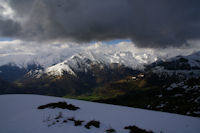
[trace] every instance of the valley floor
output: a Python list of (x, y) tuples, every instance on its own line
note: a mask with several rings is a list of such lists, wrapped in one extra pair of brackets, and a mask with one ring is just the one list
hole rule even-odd
[[(140, 128), (157, 133), (199, 133), (200, 129), (200, 118), (186, 116), (175, 114), (139, 109), (113, 105), (90, 102), (85, 101), (62, 98), (52, 97), (48, 96), (32, 95), (20, 95), (15, 94), (11, 95), (0, 95), (0, 133), (67, 133), (102, 133), (106, 130), (111, 128), (115, 129), (117, 133), (127, 133), (130, 131), (124, 129), (125, 126), (134, 125)], [(60, 101), (65, 101), (76, 106), (80, 107), (80, 109), (73, 111), (62, 109), (57, 108), (53, 109), (46, 109), (40, 110), (36, 108), (41, 105), (47, 104), (53, 102), (58, 102)], [(69, 121), (65, 123), (61, 122), (66, 118), (71, 118), (69, 117), (73, 117), (78, 120), (84, 120), (83, 125), (78, 126), (74, 126), (73, 122)], [(91, 120), (95, 120), (100, 122), (100, 128), (91, 127), (90, 129), (85, 128), (84, 125)], [(62, 114), (62, 118), (58, 120), (54, 118), (60, 114)]]

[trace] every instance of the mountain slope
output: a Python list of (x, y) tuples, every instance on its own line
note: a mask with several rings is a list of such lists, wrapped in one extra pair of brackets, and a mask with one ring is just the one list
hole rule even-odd
[[(155, 133), (161, 133), (159, 132), (170, 133), (198, 133), (200, 129), (199, 125), (200, 119), (191, 117), (173, 114), (154, 111), (150, 111), (139, 109), (118, 106), (88, 102), (68, 99), (52, 97), (32, 95), (0, 95), (0, 104), (1, 108), (0, 113), (1, 120), (0, 121), (0, 132), (4, 133), (8, 132), (23, 133), (27, 132), (32, 133), (45, 133), (43, 132), (53, 133), (57, 132), (62, 133), (66, 132), (77, 133), (101, 133), (108, 129), (113, 128), (118, 132), (123, 133), (128, 133), (128, 130), (123, 129), (125, 126), (134, 125), (147, 131), (151, 130)], [(76, 111), (71, 111), (57, 108), (53, 109), (49, 109), (39, 110), (37, 108), (38, 106), (53, 102), (57, 102), (60, 101), (66, 101), (76, 106), (80, 107), (80, 109)], [(65, 123), (61, 123), (63, 119), (72, 117), (74, 115), (75, 119), (84, 120), (83, 125), (78, 126), (74, 126), (73, 122), (69, 121)], [(83, 126), (90, 120), (95, 120), (100, 122), (100, 127), (98, 128), (92, 127), (88, 129)], [(58, 116), (60, 111), (63, 117), (56, 120), (54, 118)], [(55, 122), (55, 124), (49, 126), (50, 123)], [(58, 122), (55, 121), (59, 120)]]
[(157, 61), (153, 63), (152, 64), (147, 66), (146, 69), (147, 70), (151, 69), (154, 73), (160, 74), (171, 75), (179, 75), (179, 77), (182, 76), (182, 78), (192, 77), (193, 76), (197, 76), (197, 78), (200, 74), (200, 52), (197, 52), (187, 56), (179, 56), (165, 60)]
[(12, 82), (20, 79), (24, 77), (24, 75), (25, 75), (30, 71), (36, 70), (37, 69), (41, 69), (41, 67), (36, 65), (36, 64), (27, 65), (27, 67), (20, 67), (15, 64), (8, 64), (6, 65), (0, 66), (0, 77), (5, 80), (9, 82)]
[(21, 84), (24, 89), (29, 90), (33, 90), (32, 93), (37, 94), (41, 94), (58, 96), (73, 95), (77, 95), (89, 93), (92, 93), (94, 88), (100, 85), (111, 82), (112, 81), (116, 81), (127, 76), (138, 74), (140, 72), (137, 70), (132, 70), (132, 69), (121, 66), (106, 66), (92, 65), (91, 68), (86, 71), (72, 71), (76, 74), (72, 75), (67, 72), (63, 71), (62, 70), (62, 75), (51, 75), (43, 73), (44, 74), (38, 73), (34, 76), (30, 76), (29, 74), (25, 76), (25, 78), (17, 82)]

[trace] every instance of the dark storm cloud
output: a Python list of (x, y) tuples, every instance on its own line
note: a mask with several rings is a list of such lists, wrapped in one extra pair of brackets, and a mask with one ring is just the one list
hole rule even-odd
[(0, 37), (16, 37), (14, 36), (18, 35), (18, 33), (20, 30), (20, 25), (16, 22), (15, 22), (10, 19), (5, 19), (0, 16)]
[(20, 24), (22, 28), (18, 37), (37, 40), (64, 39), (69, 39), (77, 41), (84, 42), (99, 40), (122, 39), (130, 39), (140, 47), (156, 47), (179, 46), (186, 44), (188, 40), (198, 40), (200, 37), (200, 0), (15, 0), (10, 0), (9, 3), (18, 16), (24, 18), (23, 24)]

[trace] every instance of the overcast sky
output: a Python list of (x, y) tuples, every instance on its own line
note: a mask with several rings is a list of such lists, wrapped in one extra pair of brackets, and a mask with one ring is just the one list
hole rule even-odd
[(140, 47), (151, 47), (155, 48), (162, 47), (162, 48), (174, 46), (175, 47), (180, 47), (184, 45), (190, 45), (190, 41), (199, 40), (200, 36), (200, 0), (0, 0), (0, 37), (15, 38), (28, 41), (36, 41), (38, 42), (55, 40), (74, 41), (81, 43), (85, 42), (110, 40), (117, 39), (129, 39), (136, 45)]

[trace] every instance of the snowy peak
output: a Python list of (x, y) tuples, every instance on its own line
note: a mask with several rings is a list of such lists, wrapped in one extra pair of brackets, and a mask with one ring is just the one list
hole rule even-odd
[[(0, 66), (6, 65), (10, 63), (14, 64), (19, 67), (22, 68), (26, 68), (28, 65), (35, 64), (44, 68), (52, 66), (52, 65), (60, 63), (71, 57), (80, 55), (79, 57), (83, 56), (84, 58), (84, 55), (91, 60), (97, 60), (98, 58), (98, 61), (115, 62), (113, 63), (119, 62), (118, 57), (118, 56), (122, 57), (123, 56), (134, 57), (143, 62), (146, 62), (146, 60), (151, 60), (158, 56), (152, 51), (154, 50), (144, 50), (136, 48), (132, 43), (121, 43), (113, 45), (109, 45), (101, 43), (89, 44), (82, 45), (76, 44), (71, 44), (65, 43), (67, 44), (63, 44), (55, 45), (56, 44), (48, 45), (43, 45), (40, 47), (24, 49), (30, 51), (28, 52), (25, 51), (23, 52), (18, 51), (17, 53), (9, 52), (11, 53), (0, 53)], [(152, 58), (145, 59), (146, 54), (148, 56), (150, 55)], [(104, 56), (109, 56), (108, 59)], [(127, 53), (128, 54), (123, 54), (123, 53)], [(19, 47), (18, 45), (15, 47)]]
[(59, 63), (53, 66), (46, 68), (44, 72), (49, 75), (62, 76), (64, 71), (65, 72), (66, 72), (70, 74), (71, 75), (77, 76), (76, 75), (70, 67), (64, 62), (61, 63)]
[(113, 64), (117, 64), (117, 66), (122, 66), (133, 69), (134, 70), (144, 70), (146, 65), (153, 63), (154, 69), (156, 68), (156, 71), (160, 71), (169, 70), (188, 70), (186, 71), (193, 69), (193, 70), (200, 69), (200, 52), (194, 53), (192, 55), (184, 56), (179, 56), (165, 60), (157, 61), (157, 57), (154, 56), (148, 53), (135, 53), (128, 51), (103, 52), (86, 50), (84, 52), (72, 55), (72, 56), (67, 58), (63, 61), (50, 67), (44, 68), (43, 73), (44, 73), (50, 76), (62, 76), (64, 72), (65, 73), (75, 76), (77, 72), (87, 72), (91, 70), (95, 65), (100, 67), (101, 68), (107, 67), (112, 69)]
[(141, 70), (144, 68), (144, 64), (146, 64), (150, 62), (152, 62), (151, 59), (150, 55), (145, 54), (143, 55), (137, 55), (130, 52), (129, 51), (123, 52), (122, 51), (113, 53), (105, 53), (99, 52), (85, 51), (85, 52), (77, 54), (74, 55), (70, 57), (62, 62), (52, 66), (44, 69), (44, 73), (46, 73), (49, 75), (53, 75), (62, 76), (64, 71), (71, 75), (77, 75), (74, 73), (79, 72), (86, 72), (92, 69), (93, 66), (96, 65), (104, 67), (104, 66), (109, 67), (114, 65), (111, 64), (117, 64), (120, 66), (124, 66), (128, 68)]

